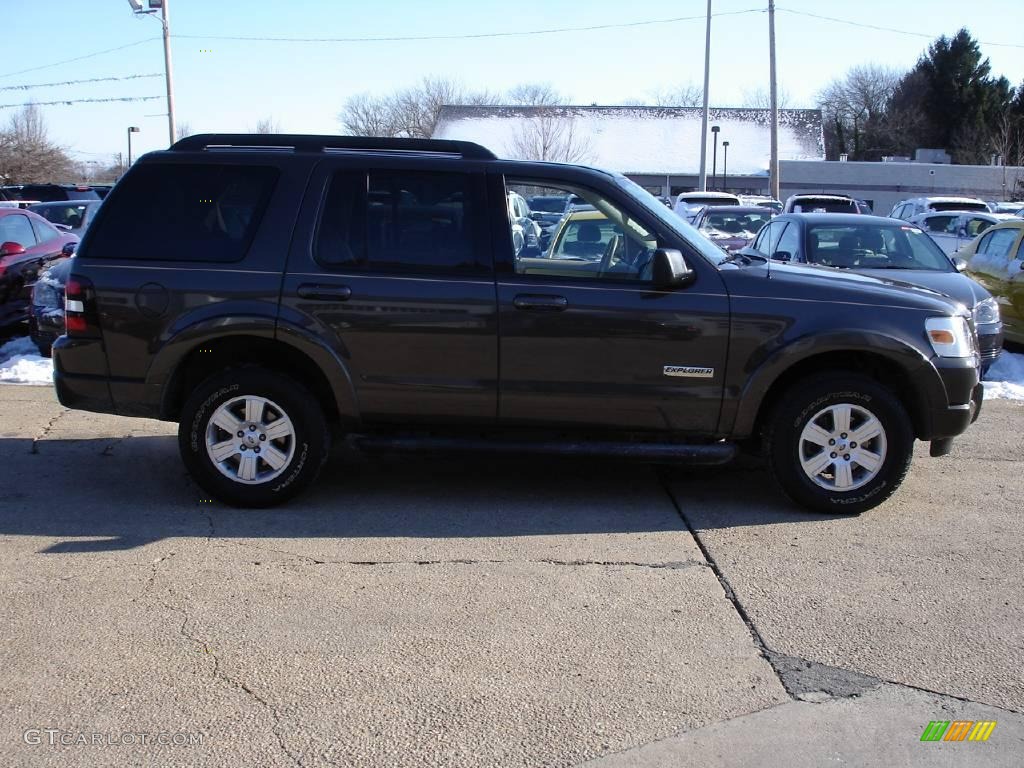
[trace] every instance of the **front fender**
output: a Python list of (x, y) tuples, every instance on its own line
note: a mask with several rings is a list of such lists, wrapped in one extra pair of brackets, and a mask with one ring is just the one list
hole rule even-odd
[[(745, 385), (741, 388), (733, 409), (735, 416), (731, 428), (724, 421), (728, 415), (723, 411), (724, 432), (738, 439), (747, 438), (752, 434), (758, 414), (771, 387), (788, 371), (794, 367), (817, 356), (838, 352), (854, 352), (883, 358), (899, 367), (911, 383), (918, 395), (926, 397), (928, 403), (944, 397), (945, 391), (940, 377), (920, 350), (899, 338), (876, 332), (836, 330), (801, 337), (769, 353), (746, 378)], [(908, 404), (908, 410), (914, 411), (919, 404)]]

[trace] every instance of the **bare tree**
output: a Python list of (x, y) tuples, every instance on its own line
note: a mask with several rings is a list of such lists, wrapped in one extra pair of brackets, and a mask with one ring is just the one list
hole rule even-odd
[(189, 136), (193, 135), (193, 131), (189, 122), (185, 121), (177, 122), (175, 133), (176, 135), (176, 140), (180, 140)]
[(257, 121), (255, 129), (255, 134), (276, 134), (281, 132), (279, 123), (278, 123), (271, 117), (266, 117)]
[(703, 105), (703, 88), (690, 82), (667, 89), (660, 89), (652, 92), (651, 96), (655, 106), (670, 107), (698, 107)]
[(840, 154), (849, 154), (852, 160), (879, 159), (873, 155), (886, 154), (882, 139), (884, 134), (883, 126), (890, 102), (901, 80), (901, 74), (891, 69), (872, 65), (860, 65), (852, 68), (842, 77), (834, 80), (819, 93), (818, 101), (823, 113), (828, 154), (833, 160)]
[(37, 105), (29, 104), (11, 116), (6, 128), (0, 129), (0, 178), (6, 183), (31, 183), (64, 180), (75, 174), (75, 165), (64, 149), (54, 143), (49, 138), (43, 116)]
[(418, 85), (381, 96), (366, 93), (353, 96), (346, 101), (338, 117), (345, 130), (352, 135), (377, 136), (395, 136), (431, 138), (438, 123), (442, 107), (446, 105), (481, 104), (492, 104), (498, 101), (496, 95), (488, 92), (468, 91), (457, 81), (435, 77), (425, 77)]
[[(751, 109), (762, 109), (766, 110), (771, 108), (770, 90), (762, 87), (757, 87), (743, 90), (743, 100), (740, 107)], [(781, 86), (778, 86), (776, 95), (778, 109), (784, 109), (792, 105), (792, 98), (789, 92)]]
[(508, 92), (506, 101), (510, 104), (525, 106), (557, 106), (566, 103), (567, 99), (549, 83), (525, 83), (513, 87)]
[(572, 162), (588, 162), (592, 155), (589, 139), (578, 131), (575, 117), (561, 110), (542, 108), (532, 115), (525, 118), (524, 122), (515, 132), (507, 149), (510, 156), (519, 159), (541, 161)]
[(392, 98), (374, 96), (368, 93), (361, 93), (347, 99), (338, 117), (345, 131), (349, 134), (359, 136), (374, 136), (391, 137), (400, 135), (401, 131)]

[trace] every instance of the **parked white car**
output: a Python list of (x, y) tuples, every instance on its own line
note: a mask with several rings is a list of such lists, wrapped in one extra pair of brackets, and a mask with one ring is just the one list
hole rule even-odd
[(740, 199), (735, 195), (727, 193), (708, 191), (696, 191), (692, 192), (681, 193), (677, 196), (673, 211), (688, 222), (692, 224), (697, 215), (707, 206), (740, 205)]
[(909, 199), (897, 203), (890, 212), (889, 217), (908, 220), (917, 215), (934, 211), (977, 211), (989, 214), (989, 207), (985, 202), (977, 198), (948, 196), (929, 196)]
[(990, 214), (973, 211), (940, 211), (915, 215), (908, 220), (926, 232), (946, 254), (951, 256), (987, 229), (1000, 221), (1010, 217), (1004, 215)]

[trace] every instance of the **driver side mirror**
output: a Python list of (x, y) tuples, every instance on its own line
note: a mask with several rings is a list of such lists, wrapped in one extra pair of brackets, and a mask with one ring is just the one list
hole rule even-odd
[(24, 254), (26, 249), (19, 243), (15, 241), (4, 241), (0, 246), (0, 257), (19, 255)]
[(778, 250), (772, 255), (772, 259), (778, 261), (788, 262), (792, 260), (792, 256), (791, 252)]
[(62, 256), (67, 257), (72, 256), (75, 252), (78, 243), (70, 242), (64, 244), (61, 250)]
[(695, 272), (689, 267), (680, 251), (676, 249), (657, 249), (654, 254), (652, 269), (652, 282), (656, 288), (664, 290), (680, 287), (691, 283), (696, 277)]

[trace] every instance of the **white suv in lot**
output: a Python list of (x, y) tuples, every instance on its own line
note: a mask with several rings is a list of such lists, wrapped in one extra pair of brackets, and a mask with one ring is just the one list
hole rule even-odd
[(892, 218), (907, 220), (916, 215), (935, 211), (977, 211), (989, 214), (989, 207), (985, 202), (977, 198), (949, 196), (929, 196), (909, 199), (899, 202), (894, 206), (889, 215)]

